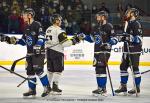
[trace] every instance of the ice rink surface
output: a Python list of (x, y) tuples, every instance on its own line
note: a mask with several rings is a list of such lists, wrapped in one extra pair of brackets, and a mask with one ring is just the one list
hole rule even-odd
[[(60, 87), (63, 91), (63, 94), (60, 96), (53, 96), (51, 95), (47, 97), (43, 98), (40, 97), (41, 93), (42, 93), (43, 89), (39, 80), (38, 79), (37, 92), (37, 98), (35, 99), (23, 99), (22, 94), (28, 90), (27, 86), (27, 82), (22, 85), (18, 88), (17, 85), (24, 80), (10, 73), (0, 68), (0, 103), (150, 103), (150, 72), (142, 75), (141, 92), (140, 96), (139, 97), (131, 96), (112, 96), (109, 81), (108, 79), (107, 84), (107, 88), (108, 96), (104, 98), (99, 97), (94, 97), (91, 92), (97, 88), (95, 74), (94, 68), (90, 66), (65, 66), (65, 70), (63, 73), (62, 78), (60, 82)], [(119, 88), (120, 77), (119, 70), (119, 66), (109, 66), (110, 68), (111, 75), (114, 88), (115, 89)], [(26, 76), (25, 72), (22, 66), (17, 66), (16, 72), (21, 74), (25, 76)], [(133, 86), (133, 81), (131, 77), (131, 73), (129, 68), (130, 75), (129, 78), (128, 86), (128, 90), (132, 88)], [(150, 69), (150, 67), (140, 67), (140, 72)]]

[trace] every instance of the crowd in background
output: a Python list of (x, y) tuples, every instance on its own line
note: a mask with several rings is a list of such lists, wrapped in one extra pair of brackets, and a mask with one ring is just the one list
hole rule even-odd
[[(102, 2), (98, 9), (97, 5), (92, 5), (92, 7), (88, 7), (88, 5), (84, 4), (83, 3), (81, 0), (2, 0), (4, 1), (0, 1), (0, 32), (14, 34), (12, 33), (18, 34), (22, 33), (24, 28), (24, 24), (23, 20), (21, 16), (21, 12), (26, 8), (30, 7), (33, 8), (36, 14), (35, 19), (36, 20), (41, 22), (43, 26), (44, 30), (46, 30), (50, 25), (50, 18), (53, 13), (60, 13), (63, 18), (63, 28), (66, 29), (67, 33), (70, 34), (81, 32), (83, 32), (87, 34), (89, 34), (92, 28), (96, 25), (94, 19), (95, 14), (99, 11), (104, 10), (108, 12), (108, 14), (111, 13), (111, 12), (108, 7), (107, 8), (104, 2)], [(118, 16), (120, 19), (121, 22), (121, 18), (127, 8), (132, 7), (132, 5), (128, 4), (125, 8), (120, 4), (118, 4), (118, 6), (116, 9), (117, 13), (118, 11)], [(111, 22), (111, 17), (109, 19)]]

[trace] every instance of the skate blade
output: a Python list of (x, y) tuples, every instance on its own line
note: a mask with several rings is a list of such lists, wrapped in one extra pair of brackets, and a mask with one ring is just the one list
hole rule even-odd
[(23, 99), (36, 99), (36, 95), (32, 95), (30, 96), (23, 96)]
[[(131, 96), (136, 96), (136, 93), (132, 94), (129, 93), (126, 95)], [(137, 93), (137, 97), (141, 96), (140, 95), (140, 93)]]
[(123, 92), (119, 93), (115, 93), (116, 96), (127, 96), (128, 95), (127, 92)]
[(51, 92), (51, 95), (62, 95), (62, 92), (53, 92), (55, 91)]
[(107, 97), (107, 94), (94, 94), (93, 92), (93, 96), (96, 97), (103, 98)]

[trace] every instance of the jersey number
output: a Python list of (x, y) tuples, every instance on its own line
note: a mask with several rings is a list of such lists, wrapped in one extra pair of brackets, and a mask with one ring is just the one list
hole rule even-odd
[(52, 36), (50, 35), (48, 35), (47, 34), (46, 39), (51, 40), (52, 40)]

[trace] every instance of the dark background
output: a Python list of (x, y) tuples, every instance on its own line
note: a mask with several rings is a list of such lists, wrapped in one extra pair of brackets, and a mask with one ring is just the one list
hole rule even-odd
[(144, 36), (150, 36), (150, 8), (149, 3), (150, 5), (150, 0), (0, 0), (0, 32), (2, 33), (17, 34), (21, 34), (24, 28), (24, 23), (21, 17), (21, 13), (25, 8), (30, 7), (34, 9), (36, 14), (35, 19), (36, 20), (41, 22), (43, 26), (44, 30), (45, 30), (51, 25), (49, 19), (53, 13), (60, 13), (63, 18), (63, 23), (62, 27), (65, 29), (69, 36), (70, 35), (80, 32), (85, 32), (83, 33), (89, 34), (94, 26), (96, 25), (95, 20), (95, 15), (98, 11), (102, 10), (106, 10), (109, 14), (109, 19), (107, 20), (113, 24), (116, 31), (119, 32), (122, 30), (122, 26), (123, 20), (122, 22), (122, 17), (127, 8), (133, 7), (138, 9), (140, 12), (140, 16), (139, 18), (144, 30)]

